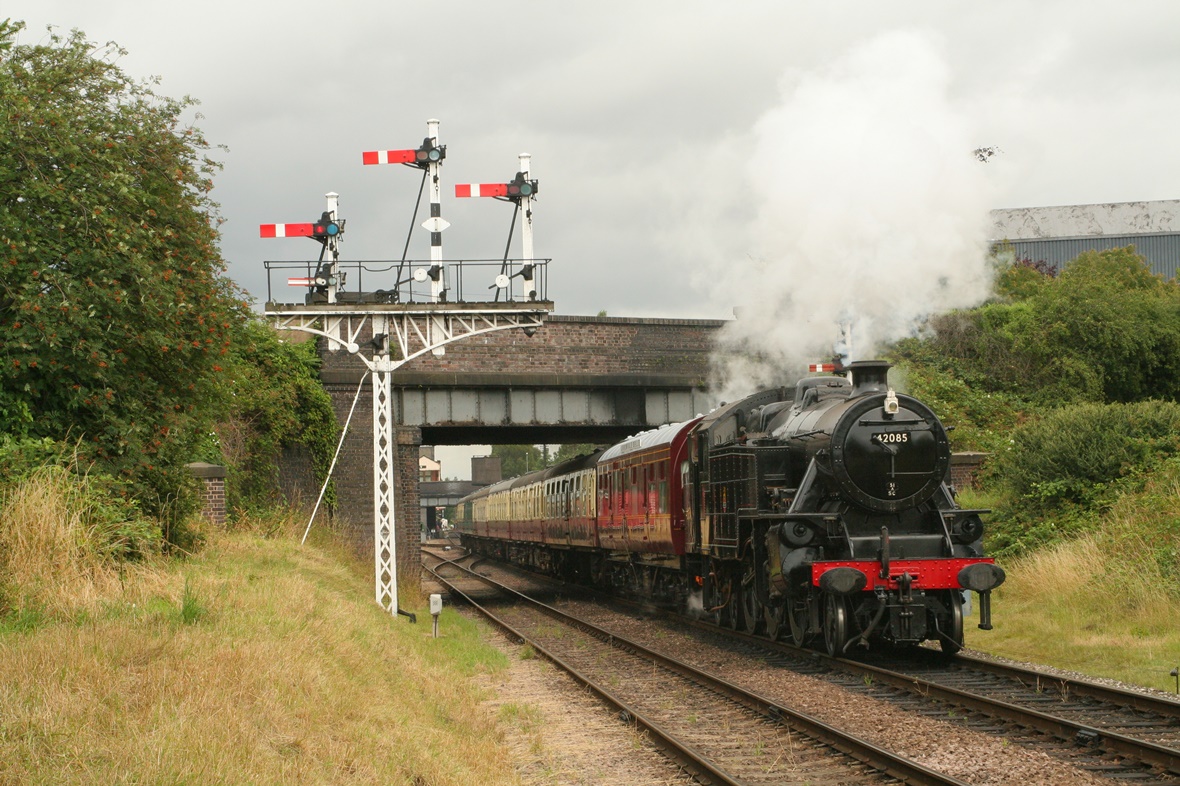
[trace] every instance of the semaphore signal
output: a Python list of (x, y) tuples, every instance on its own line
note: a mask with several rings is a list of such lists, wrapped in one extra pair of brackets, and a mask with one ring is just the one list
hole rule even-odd
[[(338, 245), (343, 238), (344, 222), (336, 217), (338, 194), (328, 194), (328, 208), (317, 222), (260, 225), (261, 238), (310, 237), (323, 245), (313, 276), (309, 262), (303, 275), (286, 279), (289, 286), (308, 288), (302, 304), (281, 304), (268, 299), (266, 311), (280, 329), (301, 331), (325, 339), (328, 351), (347, 351), (364, 365), (372, 385), (373, 523), (375, 601), (389, 612), (415, 618), (398, 604), (396, 472), (393, 371), (427, 353), (442, 355), (448, 343), (488, 333), (516, 329), (532, 337), (554, 305), (544, 297), (544, 278), (540, 276), (549, 261), (532, 259), (530, 201), (538, 184), (528, 178), (527, 155), (521, 155), (521, 172), (509, 183), (495, 184), (501, 197), (526, 208), (525, 261), (519, 271), (507, 276), (507, 255), (492, 288), (513, 302), (466, 301), (463, 292), (463, 267), (458, 267), (456, 302), (450, 302), (447, 269), (442, 263), (441, 234), (449, 225), (441, 216), (440, 166), (446, 157), (446, 147), (438, 143), (438, 120), (428, 120), (428, 135), (417, 149), (363, 151), (363, 165), (402, 164), (422, 170), (422, 184), (410, 226), (413, 233), (423, 190), (430, 181), (430, 217), (420, 225), (431, 234), (431, 264), (403, 277), (410, 237), (391, 288), (352, 292), (345, 291), (342, 264), (356, 270), (359, 285), (361, 271), (389, 272), (389, 265), (374, 269), (361, 262), (340, 262)], [(528, 303), (517, 302), (509, 285), (516, 276), (524, 280)], [(431, 282), (430, 302), (417, 298), (413, 282)], [(268, 268), (290, 268), (290, 263), (267, 263)], [(401, 290), (408, 283), (409, 302), (402, 302)], [(351, 413), (342, 430), (340, 447), (349, 427)], [(311, 526), (319, 507), (319, 500), (307, 526)], [(474, 260), (472, 267), (483, 267), (483, 260)], [(364, 386), (358, 386), (353, 408)], [(476, 195), (487, 195), (476, 186)]]
[[(327, 208), (316, 222), (260, 224), (260, 238), (309, 237), (321, 243), (322, 247), (314, 275), (307, 277), (291, 277), (287, 279), (288, 286), (315, 288), (316, 292), (323, 293), (327, 303), (336, 303), (337, 287), (343, 285), (343, 274), (337, 274), (336, 265), (339, 258), (339, 243), (343, 238), (345, 220), (336, 218), (339, 194), (327, 193)], [(329, 259), (324, 257), (330, 252)]]
[[(431, 118), (428, 122), (428, 132), (421, 146), (415, 149), (366, 151), (361, 154), (363, 165), (394, 164), (398, 163), (417, 167), (423, 170), (423, 186), (430, 181), (430, 218), (421, 226), (431, 233), (431, 268), (425, 273), (431, 282), (431, 297), (434, 302), (446, 302), (449, 288), (445, 269), (442, 264), (442, 233), (450, 224), (441, 218), (441, 163), (446, 157), (446, 146), (438, 144), (438, 132), (439, 120)], [(408, 236), (396, 279), (400, 283), (409, 243)], [(443, 354), (440, 346), (438, 354)], [(416, 275), (419, 281), (424, 279)]]
[(313, 236), (313, 223), (291, 223), (289, 224), (264, 224), (260, 225), (260, 238), (309, 237)]
[(527, 152), (519, 155), (520, 169), (511, 181), (505, 183), (457, 184), (454, 192), (457, 198), (490, 197), (513, 202), (515, 206), (509, 233), (509, 248), (517, 214), (522, 212), (522, 269), (511, 276), (507, 275), (508, 261), (507, 247), (501, 273), (496, 279), (497, 301), (501, 290), (506, 289), (512, 277), (520, 276), (523, 281), (525, 295), (531, 299), (535, 297), (532, 215), (531, 203), (538, 190), (538, 181), (529, 177), (529, 165), (531, 157)]

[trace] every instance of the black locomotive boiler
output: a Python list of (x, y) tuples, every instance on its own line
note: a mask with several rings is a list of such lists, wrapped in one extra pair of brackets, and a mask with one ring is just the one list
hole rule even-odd
[(887, 386), (888, 363), (868, 360), (849, 365), (850, 375), (805, 377), (794, 387), (762, 391), (695, 419), (647, 432), (594, 454), (485, 488), (462, 500), (457, 511), (458, 527), (467, 548), (562, 576), (702, 613), (727, 626), (791, 638), (799, 645), (821, 643), (834, 656), (859, 645), (912, 645), (931, 639), (952, 653), (964, 644), (963, 599), (966, 590), (980, 594), (980, 628), (990, 629), (990, 591), (1004, 582), (1004, 572), (982, 553), (982, 511), (959, 508), (948, 482), (950, 451), (945, 427), (926, 405)]

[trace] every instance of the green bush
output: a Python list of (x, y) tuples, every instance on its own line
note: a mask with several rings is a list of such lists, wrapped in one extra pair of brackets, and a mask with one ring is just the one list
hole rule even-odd
[(998, 457), (997, 472), (1006, 488), (1014, 495), (1026, 500), (1039, 500), (1051, 506), (1061, 503), (1086, 503), (1094, 499), (1095, 489), (1102, 489), (1117, 479), (1137, 475), (1154, 466), (1162, 459), (1180, 452), (1180, 405), (1173, 402), (1147, 401), (1130, 404), (1079, 404), (1052, 411), (1042, 418), (1012, 431), (1009, 449)]
[(899, 343), (897, 357), (954, 374), (968, 385), (992, 393), (1003, 392), (1046, 407), (1083, 402), (1131, 402), (1153, 397), (1175, 399), (1180, 388), (1180, 284), (1152, 275), (1144, 259), (1131, 247), (1081, 254), (1054, 278), (1024, 264), (1001, 270), (997, 284), (998, 299), (979, 308), (930, 317), (925, 337)]
[(1180, 403), (1148, 401), (1131, 404), (1078, 404), (1055, 410), (1012, 431), (1007, 448), (996, 455), (991, 470), (1003, 499), (991, 520), (988, 548), (996, 557), (1017, 554), (1102, 526), (1104, 515), (1120, 500), (1140, 493), (1160, 468), (1180, 458)]
[[(95, 467), (80, 464), (72, 446), (47, 439), (16, 439), (0, 434), (0, 503), (18, 496), (24, 484), (49, 484), (58, 486), (87, 536), (91, 549), (100, 556), (121, 560), (141, 558), (160, 549), (163, 533), (158, 523), (143, 514), (128, 482), (106, 473)], [(0, 522), (0, 528), (8, 530), (21, 524), (11, 517)], [(7, 531), (4, 536), (15, 534)]]
[(993, 453), (1005, 447), (1011, 430), (1021, 421), (1025, 404), (1013, 395), (1000, 392), (990, 392), (968, 384), (952, 371), (902, 361), (896, 372), (902, 389), (930, 406), (950, 431), (949, 436), (953, 450)]

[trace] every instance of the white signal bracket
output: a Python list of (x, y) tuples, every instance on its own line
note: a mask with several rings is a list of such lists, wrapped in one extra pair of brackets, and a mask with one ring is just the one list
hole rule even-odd
[[(552, 310), (552, 303), (531, 302), (527, 304), (505, 303), (459, 304), (267, 304), (266, 314), (278, 329), (300, 331), (324, 337), (335, 347), (356, 355), (369, 371), (373, 390), (373, 453), (375, 601), (390, 613), (414, 617), (398, 607), (395, 495), (396, 472), (392, 372), (414, 359), (443, 348), (447, 344), (483, 334), (519, 328), (531, 335), (543, 325), (545, 315)], [(322, 329), (325, 322), (336, 329)]]

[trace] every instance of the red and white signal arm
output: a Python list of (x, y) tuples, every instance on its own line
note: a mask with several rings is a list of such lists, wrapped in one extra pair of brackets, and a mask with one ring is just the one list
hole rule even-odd
[(841, 370), (841, 366), (834, 363), (821, 363), (817, 364), (813, 364), (809, 365), (809, 371), (813, 373), (819, 373), (823, 372), (830, 373), (836, 372)]
[(299, 287), (299, 286), (306, 287), (316, 286), (318, 281), (313, 277), (289, 277), (287, 282), (288, 286)]
[(260, 225), (260, 238), (307, 237), (312, 237), (314, 224), (310, 223), (291, 223), (289, 224), (264, 224)]
[(362, 153), (363, 165), (391, 164), (402, 163), (414, 163), (416, 160), (417, 150), (410, 149), (408, 150), (394, 150), (366, 151)]
[(491, 183), (487, 184), (457, 184), (455, 187), (455, 195), (460, 198), (473, 197), (500, 197), (508, 195), (508, 184), (502, 183)]

